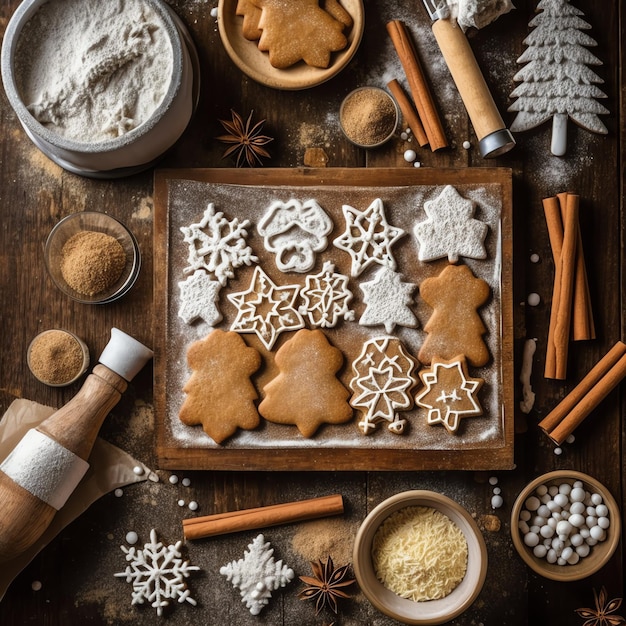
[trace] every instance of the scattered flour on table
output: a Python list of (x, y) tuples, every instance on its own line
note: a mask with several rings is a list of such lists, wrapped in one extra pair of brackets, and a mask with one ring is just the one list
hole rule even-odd
[(45, 3), (26, 24), (19, 38), (16, 55), (16, 78), (21, 96), (33, 116), (43, 125), (65, 138), (80, 142), (100, 142), (124, 135), (147, 121), (166, 95), (170, 83), (173, 65), (173, 53), (166, 26), (158, 14), (143, 0), (119, 0), (108, 2), (97, 0), (69, 0), (59, 3)]

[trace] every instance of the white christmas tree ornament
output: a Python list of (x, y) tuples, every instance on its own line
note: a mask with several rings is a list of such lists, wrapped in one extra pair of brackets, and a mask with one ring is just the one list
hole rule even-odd
[(589, 66), (603, 63), (586, 48), (598, 45), (594, 39), (582, 31), (592, 27), (581, 16), (583, 12), (569, 4), (568, 0), (541, 0), (537, 6), (539, 12), (528, 24), (534, 29), (524, 41), (528, 47), (516, 62), (526, 65), (514, 76), (514, 80), (520, 83), (511, 94), (511, 98), (518, 98), (508, 109), (518, 113), (510, 128), (514, 132), (526, 131), (539, 125), (552, 118), (552, 130), (551, 153), (557, 156), (564, 156), (567, 146), (567, 124), (568, 118), (589, 131), (604, 134), (609, 131), (597, 115), (610, 113), (596, 98), (607, 98), (598, 85), (604, 82)]

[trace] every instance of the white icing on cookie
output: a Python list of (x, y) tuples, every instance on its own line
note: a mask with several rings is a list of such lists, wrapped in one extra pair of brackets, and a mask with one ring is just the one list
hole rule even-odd
[(419, 375), (425, 387), (415, 398), (416, 405), (428, 409), (427, 423), (432, 425), (441, 423), (450, 433), (455, 433), (458, 428), (461, 418), (482, 415), (483, 411), (476, 396), (484, 381), (482, 379), (469, 377), (465, 359), (461, 357), (447, 361), (435, 361), (429, 369), (421, 371)]
[(197, 270), (184, 281), (178, 283), (180, 291), (180, 304), (178, 315), (187, 325), (199, 318), (206, 322), (209, 326), (214, 326), (222, 319), (222, 315), (217, 305), (220, 290), (222, 286), (218, 281), (214, 280), (203, 270)]
[(429, 219), (417, 224), (414, 228), (414, 233), (420, 244), (419, 255), (419, 261), (430, 261), (447, 256), (450, 263), (456, 263), (460, 256), (476, 259), (485, 259), (487, 255), (484, 243), (488, 230), (488, 224), (473, 218), (474, 210), (474, 203), (470, 200), (462, 197), (453, 186), (447, 185), (435, 200), (429, 200), (424, 203), (424, 210)]
[(414, 328), (418, 326), (418, 320), (409, 307), (413, 302), (412, 294), (416, 288), (415, 284), (402, 282), (400, 274), (384, 266), (377, 273), (373, 280), (359, 284), (360, 288), (364, 294), (364, 301), (367, 306), (363, 314), (359, 320), (359, 324), (366, 326), (384, 325), (386, 332), (391, 333), (396, 325)]
[(398, 435), (404, 431), (406, 420), (400, 418), (397, 412), (411, 409), (413, 405), (411, 390), (417, 381), (413, 373), (416, 362), (407, 352), (400, 340), (390, 337), (379, 337), (366, 342), (359, 356), (352, 364), (354, 376), (350, 383), (353, 395), (350, 401), (352, 407), (363, 410), (363, 416), (358, 425), (365, 435), (376, 429), (379, 422), (387, 421), (387, 429)]
[(242, 601), (253, 615), (258, 615), (269, 602), (273, 591), (285, 586), (294, 578), (295, 574), (291, 568), (283, 564), (282, 560), (275, 561), (270, 543), (265, 541), (263, 534), (259, 534), (248, 546), (248, 550), (244, 552), (244, 558), (229, 563), (220, 568), (220, 572), (235, 588), (239, 589)]
[(258, 260), (246, 242), (247, 232), (246, 228), (251, 224), (249, 220), (240, 221), (236, 218), (230, 221), (225, 218), (223, 213), (215, 211), (213, 203), (209, 203), (200, 222), (179, 228), (184, 235), (184, 240), (189, 246), (188, 266), (183, 270), (185, 274), (192, 273), (199, 269), (203, 269), (213, 276), (223, 285), (235, 275), (233, 270), (243, 265), (250, 265)]
[(336, 326), (340, 319), (354, 321), (354, 311), (349, 309), (349, 304), (353, 297), (352, 293), (348, 288), (348, 277), (334, 271), (336, 266), (331, 262), (326, 260), (320, 273), (306, 276), (306, 283), (301, 292), (304, 303), (299, 309), (302, 315), (306, 315), (311, 325), (315, 327), (328, 328)]
[(240, 333), (255, 333), (266, 348), (271, 350), (279, 334), (285, 331), (297, 330), (304, 327), (304, 320), (294, 305), (300, 289), (299, 285), (293, 285), (277, 286), (265, 273), (260, 266), (256, 266), (249, 288), (245, 291), (229, 294), (228, 298), (237, 308), (237, 316), (230, 329)]
[(258, 225), (257, 230), (264, 239), (264, 244), (267, 250), (275, 254), (277, 267), (283, 272), (293, 271), (301, 273), (307, 272), (314, 266), (316, 253), (324, 250), (328, 246), (327, 235), (332, 231), (333, 223), (331, 219), (315, 200), (311, 199), (303, 203), (291, 198), (288, 202), (276, 201), (272, 203)]
[(351, 270), (351, 276), (355, 277), (360, 275), (366, 268), (373, 264), (378, 264), (396, 270), (396, 263), (391, 251), (392, 245), (405, 234), (405, 230), (389, 225), (385, 215), (382, 200), (378, 198), (373, 201), (365, 211), (360, 211), (348, 205), (342, 207), (346, 225), (345, 232), (333, 241), (336, 247), (349, 253), (352, 259)]

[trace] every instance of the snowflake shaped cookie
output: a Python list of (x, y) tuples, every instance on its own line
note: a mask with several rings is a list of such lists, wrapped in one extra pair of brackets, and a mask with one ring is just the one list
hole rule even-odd
[(384, 266), (377, 273), (373, 280), (359, 284), (364, 294), (364, 301), (367, 306), (363, 314), (359, 320), (359, 324), (366, 326), (383, 325), (388, 333), (392, 332), (396, 325), (414, 328), (418, 325), (417, 318), (408, 306), (413, 303), (412, 293), (417, 288), (415, 284), (402, 282), (400, 274)]
[(214, 203), (209, 203), (200, 222), (180, 229), (189, 248), (188, 266), (184, 269), (184, 273), (192, 273), (199, 269), (203, 269), (213, 276), (223, 285), (234, 275), (234, 269), (244, 265), (250, 265), (258, 260), (246, 242), (247, 232), (246, 228), (250, 225), (249, 220), (240, 221), (236, 218), (230, 221), (225, 218), (222, 212), (215, 212)]
[(229, 300), (237, 307), (237, 316), (231, 326), (231, 330), (241, 333), (255, 333), (266, 348), (271, 350), (279, 334), (285, 331), (297, 330), (304, 327), (304, 321), (301, 315), (294, 305), (300, 289), (299, 285), (276, 286), (260, 266), (256, 266), (249, 288), (244, 291), (228, 295)]
[(125, 578), (126, 582), (133, 584), (132, 599), (132, 605), (148, 602), (156, 611), (158, 616), (163, 615), (163, 609), (169, 605), (171, 600), (176, 600), (180, 603), (187, 602), (195, 606), (197, 602), (191, 596), (184, 579), (188, 578), (193, 571), (200, 571), (199, 567), (191, 565), (182, 559), (180, 549), (183, 542), (179, 541), (174, 545), (166, 546), (158, 540), (156, 531), (152, 529), (150, 533), (150, 542), (145, 544), (143, 549), (121, 546), (122, 551), (126, 554), (126, 559), (129, 563), (124, 572), (114, 573), (115, 577)]
[(474, 203), (470, 200), (462, 197), (453, 186), (447, 185), (436, 199), (425, 202), (424, 207), (428, 219), (417, 224), (414, 228), (414, 233), (420, 244), (419, 261), (430, 261), (447, 256), (450, 263), (457, 263), (460, 256), (476, 259), (485, 259), (487, 255), (484, 243), (488, 229), (488, 224), (473, 218), (474, 210)]
[(467, 364), (463, 355), (450, 360), (434, 360), (431, 367), (420, 372), (420, 377), (425, 387), (415, 398), (416, 405), (428, 409), (427, 423), (431, 425), (441, 423), (451, 433), (455, 433), (458, 428), (461, 418), (482, 415), (483, 411), (476, 396), (484, 381), (483, 379), (470, 377), (467, 370)]
[(407, 421), (400, 418), (397, 412), (411, 409), (413, 405), (411, 391), (417, 381), (413, 373), (416, 362), (406, 351), (403, 345), (398, 339), (390, 337), (380, 337), (368, 341), (364, 345), (360, 355), (352, 364), (354, 376), (350, 383), (353, 394), (350, 400), (351, 407), (363, 410), (363, 417), (358, 425), (365, 435), (376, 429), (378, 423), (386, 421), (388, 430), (396, 434), (401, 434), (404, 430)]
[(263, 534), (259, 534), (248, 546), (248, 550), (244, 552), (244, 558), (230, 563), (221, 567), (220, 572), (234, 587), (239, 589), (242, 600), (252, 615), (258, 615), (269, 602), (273, 591), (286, 586), (294, 577), (294, 571), (290, 568), (283, 564), (282, 560), (275, 561), (270, 543), (266, 542)]
[(354, 319), (354, 311), (350, 310), (348, 306), (353, 296), (348, 287), (348, 277), (334, 271), (336, 266), (331, 262), (326, 260), (320, 273), (315, 275), (307, 275), (306, 283), (300, 292), (305, 304), (300, 307), (300, 312), (307, 317), (312, 326), (317, 327), (328, 328), (336, 326), (339, 320), (343, 318), (350, 321)]
[(346, 225), (345, 232), (333, 241), (336, 247), (349, 253), (352, 259), (351, 268), (351, 276), (355, 277), (360, 275), (366, 268), (373, 264), (378, 264), (396, 270), (396, 263), (391, 251), (392, 245), (405, 234), (404, 230), (390, 225), (387, 221), (382, 200), (377, 197), (365, 211), (360, 211), (348, 205), (342, 207)]
[(199, 318), (203, 320), (210, 326), (214, 326), (222, 319), (222, 315), (216, 304), (218, 299), (219, 292), (222, 286), (220, 282), (211, 279), (204, 270), (197, 270), (185, 280), (178, 283), (181, 303), (179, 308), (178, 315), (185, 323), (189, 324)]
[(266, 213), (257, 226), (258, 233), (264, 238), (265, 248), (276, 255), (276, 265), (283, 272), (293, 271), (301, 273), (307, 272), (314, 266), (316, 253), (325, 249), (328, 244), (327, 235), (332, 231), (333, 223), (331, 219), (317, 202), (312, 199), (302, 203), (292, 198), (289, 202), (276, 201), (271, 204)]

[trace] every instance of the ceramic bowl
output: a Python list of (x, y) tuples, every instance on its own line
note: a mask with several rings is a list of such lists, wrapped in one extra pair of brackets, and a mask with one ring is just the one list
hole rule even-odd
[(161, 22), (171, 45), (172, 53), (172, 71), (168, 88), (162, 100), (147, 120), (132, 130), (114, 138), (98, 141), (78, 141), (54, 132), (53, 125), (43, 125), (31, 114), (20, 93), (18, 74), (22, 59), (17, 58), (21, 33), (29, 21), (46, 2), (61, 2), (61, 0), (24, 0), (13, 14), (8, 24), (2, 45), (1, 62), (2, 79), (9, 102), (26, 134), (39, 149), (61, 167), (76, 174), (97, 178), (113, 178), (132, 174), (148, 168), (168, 149), (176, 142), (187, 126), (197, 102), (199, 69), (195, 47), (184, 25), (169, 6), (161, 0), (141, 0), (153, 9)]
[[(32, 374), (41, 382), (51, 387), (62, 387), (67, 386), (75, 382), (85, 373), (88, 368), (90, 361), (89, 349), (83, 340), (73, 333), (69, 331), (61, 329), (50, 329), (40, 333), (30, 342), (27, 352), (27, 362)], [(82, 364), (80, 368), (72, 378), (59, 382), (52, 382), (42, 377), (33, 363), (32, 356), (33, 348), (37, 342), (43, 339), (47, 335), (53, 333), (62, 333), (70, 337), (76, 341), (82, 352)]]
[[(390, 140), (396, 131), (400, 118), (400, 110), (394, 98), (387, 92), (381, 88), (373, 86), (364, 86), (351, 91), (343, 100), (340, 106), (339, 116), (340, 126), (344, 135), (350, 142), (359, 147), (364, 148), (376, 148), (381, 146)], [(351, 99), (361, 93), (365, 93), (370, 92), (379, 94), (388, 100), (393, 109), (395, 114), (393, 122), (389, 126), (389, 130), (385, 136), (376, 142), (368, 143), (364, 143), (357, 140), (344, 125), (344, 114)]]
[[(548, 579), (565, 582), (578, 580), (588, 577), (602, 568), (612, 556), (619, 542), (621, 531), (621, 522), (619, 508), (615, 500), (607, 488), (594, 478), (581, 472), (570, 470), (557, 470), (540, 476), (528, 483), (518, 496), (513, 506), (511, 514), (511, 534), (513, 543), (518, 553), (523, 560), (534, 572)], [(606, 531), (606, 538), (590, 548), (590, 553), (575, 564), (560, 565), (556, 563), (551, 564), (544, 558), (539, 558), (533, 554), (533, 550), (524, 543), (524, 536), (518, 525), (520, 514), (524, 507), (526, 501), (541, 484), (549, 487), (553, 485), (558, 486), (564, 483), (572, 484), (576, 481), (582, 481), (586, 491), (600, 494), (609, 511), (610, 526)]]
[[(353, 553), (353, 561), (356, 578), (364, 594), (376, 609), (402, 623), (414, 625), (431, 625), (442, 624), (455, 618), (469, 608), (479, 595), (485, 580), (487, 569), (487, 552), (485, 542), (476, 523), (465, 509), (453, 500), (439, 493), (421, 490), (401, 492), (389, 498), (374, 508), (361, 524), (356, 537)], [(402, 598), (385, 587), (376, 577), (371, 555), (373, 538), (381, 524), (393, 513), (401, 509), (414, 506), (421, 506), (434, 508), (444, 514), (456, 524), (465, 536), (468, 547), (468, 562), (465, 576), (458, 586), (448, 595), (442, 599), (418, 602)]]
[[(135, 282), (139, 274), (141, 265), (141, 255), (136, 239), (127, 227), (116, 219), (104, 213), (96, 212), (80, 212), (65, 216), (51, 231), (46, 242), (44, 252), (46, 266), (53, 281), (60, 290), (72, 299), (85, 304), (104, 304), (112, 302), (120, 298), (128, 292)], [(61, 261), (63, 247), (68, 239), (80, 231), (93, 231), (102, 232), (114, 237), (123, 246), (126, 256), (126, 265), (119, 279), (108, 290), (89, 297), (76, 291), (65, 281), (61, 271)]]
[(344, 50), (334, 53), (328, 68), (320, 68), (308, 66), (303, 61), (285, 69), (275, 68), (270, 64), (267, 52), (259, 51), (257, 42), (246, 39), (242, 33), (242, 17), (236, 15), (237, 0), (218, 0), (218, 27), (221, 40), (227, 53), (236, 66), (245, 74), (257, 82), (272, 88), (284, 90), (300, 90), (316, 86), (334, 77), (346, 67), (358, 49), (364, 30), (364, 9), (362, 0), (343, 0), (342, 5), (350, 14), (353, 20), (353, 25), (347, 33), (348, 45)]

